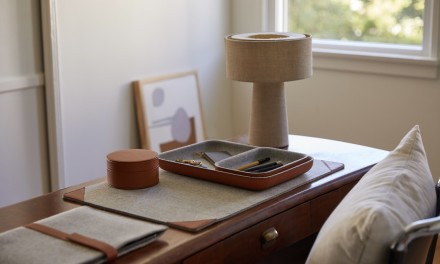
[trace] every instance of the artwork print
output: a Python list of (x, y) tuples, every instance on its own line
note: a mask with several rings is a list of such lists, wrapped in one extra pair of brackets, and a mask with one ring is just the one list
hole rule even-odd
[(142, 147), (153, 150), (158, 152), (162, 152), (202, 141), (205, 137), (202, 114), (200, 104), (199, 91), (196, 71), (179, 74), (138, 81), (136, 81), (134, 86), (139, 128)]

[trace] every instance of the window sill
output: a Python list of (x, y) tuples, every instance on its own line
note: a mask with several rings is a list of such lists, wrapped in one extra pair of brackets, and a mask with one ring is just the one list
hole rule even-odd
[(346, 52), (313, 48), (313, 63), (315, 69), (320, 69), (355, 72), (362, 73), (387, 75), (407, 77), (411, 77), (429, 79), (436, 79), (438, 75), (438, 67), (439, 63), (438, 59), (414, 56), (399, 56), (391, 54), (387, 56), (371, 53)]

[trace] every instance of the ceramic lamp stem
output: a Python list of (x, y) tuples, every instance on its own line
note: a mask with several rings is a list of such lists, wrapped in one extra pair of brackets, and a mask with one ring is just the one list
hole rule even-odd
[(276, 83), (254, 83), (253, 87), (252, 104), (249, 132), (249, 144), (259, 146), (281, 148), (285, 148), (289, 145), (288, 138), (288, 125), (286, 104), (284, 86), (284, 82), (278, 82)]

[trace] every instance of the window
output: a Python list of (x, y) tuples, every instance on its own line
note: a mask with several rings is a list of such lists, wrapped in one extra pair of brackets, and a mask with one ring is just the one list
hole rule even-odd
[[(438, 54), (439, 2), (435, 0), (294, 0), (275, 0), (272, 8), (274, 16), (274, 27), (276, 31), (286, 31), (308, 33), (313, 36), (313, 50), (315, 57), (315, 67), (330, 68), (347, 67), (347, 69), (356, 69), (360, 71), (375, 72), (431, 78), (437, 77)], [(373, 65), (374, 61), (379, 62), (385, 67), (385, 71)], [(350, 60), (359, 65), (350, 65), (346, 62)], [(337, 60), (345, 60), (339, 64)], [(396, 67), (389, 67), (394, 63)]]
[(422, 45), (424, 24), (423, 17), (425, 0), (403, 0), (399, 1), (389, 0), (331, 0), (327, 1), (293, 0), (288, 0), (288, 29), (294, 29), (300, 32), (313, 32), (314, 36), (320, 39), (326, 39), (367, 42), (374, 43), (407, 44), (419, 47)]

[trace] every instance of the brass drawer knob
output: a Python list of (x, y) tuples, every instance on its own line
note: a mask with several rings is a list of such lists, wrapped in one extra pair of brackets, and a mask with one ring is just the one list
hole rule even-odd
[(270, 246), (275, 242), (279, 235), (277, 230), (273, 227), (271, 227), (262, 233), (261, 237), (262, 243), (262, 247), (265, 248), (269, 247)]

